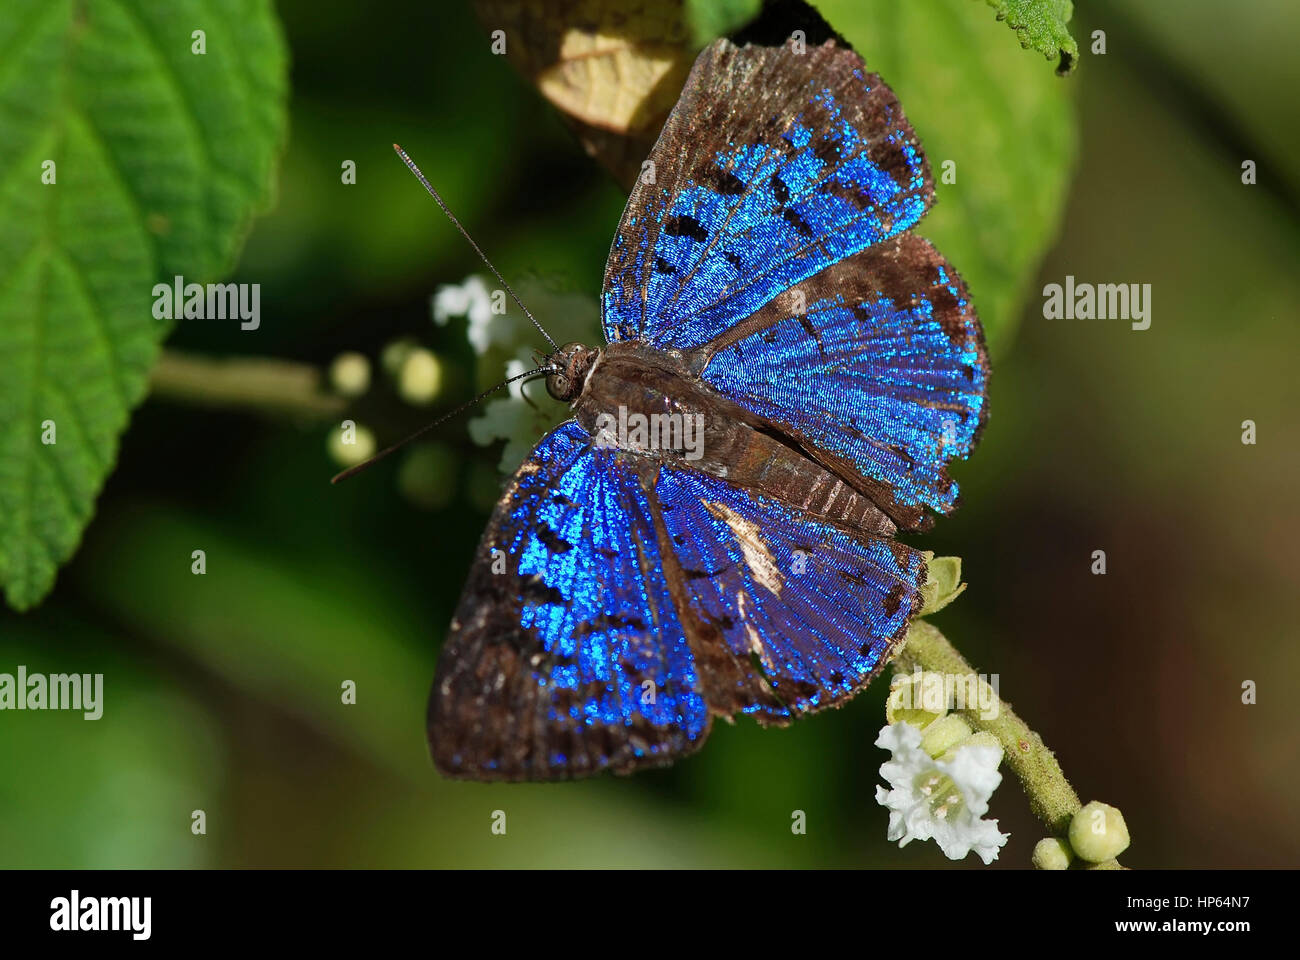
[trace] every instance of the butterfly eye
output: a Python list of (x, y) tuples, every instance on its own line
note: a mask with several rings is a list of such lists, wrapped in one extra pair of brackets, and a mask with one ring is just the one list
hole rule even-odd
[(551, 397), (558, 401), (569, 401), (574, 397), (573, 382), (570, 377), (563, 373), (552, 373), (546, 377), (546, 388)]
[(578, 342), (567, 343), (549, 359), (556, 370), (547, 377), (546, 384), (548, 392), (554, 399), (565, 402), (573, 400), (583, 389), (585, 382), (599, 352)]

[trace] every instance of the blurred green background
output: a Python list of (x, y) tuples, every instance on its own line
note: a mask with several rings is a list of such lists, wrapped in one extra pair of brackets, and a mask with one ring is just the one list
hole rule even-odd
[[(1028, 255), (1042, 263), (991, 313), (976, 278), (997, 272), (996, 245), (970, 270), (934, 229), (997, 335), (991, 422), (972, 461), (957, 468), (965, 505), (916, 545), (963, 557), (970, 590), (935, 622), (1046, 740), (1082, 796), (1121, 807), (1134, 840), (1123, 861), (1132, 867), (1293, 866), (1300, 862), (1300, 729), (1286, 700), (1300, 670), (1293, 619), (1300, 558), (1295, 488), (1300, 224), (1300, 156), (1294, 104), (1300, 69), (1285, 45), (1300, 27), (1294, 3), (1088, 3), (1070, 24), (1083, 52), (1076, 74), (1060, 79), (975, 0), (947, 0), (971, 43), (1017, 63), (1071, 119), (1054, 150), (1077, 149), (1062, 221)], [(666, 771), (562, 785), (474, 785), (439, 780), (425, 754), (423, 710), (439, 644), (499, 483), (499, 449), (474, 446), (461, 419), (438, 429), (415, 498), (403, 493), (403, 457), (334, 488), (326, 422), (205, 409), (157, 394), (137, 410), (82, 546), (42, 606), (22, 616), (0, 611), (0, 670), (104, 672), (104, 718), (52, 712), (0, 714), (0, 866), (184, 866), (935, 866), (947, 863), (931, 844), (894, 849), (874, 797), (885, 683), (843, 708), (777, 731), (719, 723), (704, 751)], [(376, 384), (357, 418), (391, 441), (501, 372), (500, 357), (479, 368), (462, 322), (431, 324), (429, 295), (477, 270), (473, 255), (390, 152), (394, 139), (407, 147), (508, 279), (537, 274), (565, 290), (595, 296), (624, 196), (530, 85), (489, 49), (486, 32), (462, 3), (284, 2), (277, 5), (291, 57), (290, 137), (273, 211), (256, 222), (233, 280), (263, 286), (257, 353), (324, 367), (342, 350), (360, 350), (376, 363)], [(851, 2), (822, 8), (898, 93), (935, 161), (945, 122), (912, 105), (908, 77), (945, 75), (942, 43), (914, 45), (889, 16), (854, 25)], [(1044, 320), (1039, 290), (1069, 273), (1084, 281), (1152, 284), (1152, 328), (1134, 333), (1125, 322)], [(401, 403), (378, 369), (384, 345), (408, 335), (438, 353), (449, 376), (436, 405), (424, 410)], [(1012, 836), (997, 866), (1025, 866), (1042, 831), (1008, 772), (990, 811)], [(180, 322), (167, 347), (210, 356), (250, 354), (249, 339), (232, 324)], [(1033, 208), (1049, 185), (1027, 166), (1007, 202)], [(972, 89), (969, 110), (1014, 111), (1019, 101)], [(339, 184), (341, 160), (357, 161), (357, 185)], [(207, 551), (207, 575), (190, 575), (191, 550)], [(191, 810), (207, 812), (207, 835), (190, 834)], [(957, 189), (940, 188), (939, 210), (964, 203)], [(1258, 161), (1259, 184), (1241, 184), (1244, 159)], [(1259, 683), (1258, 705), (1240, 703), (1244, 680)], [(1106, 55), (1088, 53), (1094, 29), (1106, 30)], [(1258, 444), (1241, 444), (1242, 420), (1258, 423)], [(791, 835), (794, 809), (807, 812), (808, 835)], [(506, 837), (488, 830), (495, 809), (508, 814)], [(1107, 551), (1107, 575), (1089, 573), (1095, 549)], [(342, 681), (357, 682), (357, 704), (340, 703)]]

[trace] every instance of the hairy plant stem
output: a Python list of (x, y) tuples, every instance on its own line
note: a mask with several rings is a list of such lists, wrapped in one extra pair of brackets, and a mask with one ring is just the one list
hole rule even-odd
[(317, 368), (308, 364), (263, 357), (210, 358), (169, 350), (162, 353), (151, 374), (151, 389), (156, 396), (201, 406), (242, 409), (315, 420), (332, 420), (345, 409), (348, 401), (322, 387), (323, 376)]
[[(1042, 740), (985, 681), (979, 680), (981, 694), (994, 709), (984, 711), (977, 702), (955, 711), (975, 729), (991, 733), (1003, 747), (1005, 761), (1018, 778), (1029, 800), (1031, 811), (1058, 837), (1067, 838), (1071, 821), (1082, 805), (1078, 795), (1066, 778), (1055, 756)], [(894, 659), (894, 665), (905, 673), (919, 669), (954, 676), (977, 675), (975, 670), (936, 627), (923, 620), (915, 620), (910, 628), (904, 644)], [(1104, 863), (1087, 865), (1093, 869), (1122, 869), (1117, 860), (1111, 860)]]

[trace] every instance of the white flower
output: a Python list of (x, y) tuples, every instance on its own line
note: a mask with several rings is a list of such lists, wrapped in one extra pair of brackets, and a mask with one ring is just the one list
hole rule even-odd
[[(503, 439), (507, 441), (499, 465), (501, 472), (512, 474), (543, 434), (567, 418), (569, 412), (566, 406), (553, 402), (546, 392), (539, 377), (538, 381), (520, 380), (508, 385), (497, 397), (486, 401), (480, 414), (468, 423), (470, 437), (477, 445), (486, 446)], [(534, 367), (530, 348), (521, 348), (517, 357), (507, 362), (505, 369), (506, 378), (517, 376)], [(526, 383), (529, 401), (524, 400), (523, 388)]]
[[(548, 345), (522, 313), (506, 301), (505, 291), (489, 289), (483, 278), (472, 274), (461, 283), (440, 286), (432, 298), (433, 320), (444, 326), (450, 317), (464, 315), (468, 317), (467, 338), (480, 359), (480, 378), (495, 377), (500, 357), (506, 356), (505, 377), (512, 377), (538, 366), (538, 360), (549, 353)], [(569, 408), (552, 400), (540, 382), (520, 380), (485, 402), (481, 413), (469, 422), (469, 433), (475, 443), (486, 446), (503, 439), (507, 441), (499, 464), (502, 473), (512, 474), (542, 436), (571, 415)], [(592, 296), (563, 292), (535, 278), (524, 277), (515, 287), (558, 344), (574, 339), (587, 343), (600, 343), (599, 304)], [(526, 398), (521, 388), (528, 383)]]
[(997, 747), (971, 743), (956, 747), (947, 760), (933, 758), (921, 748), (922, 732), (910, 723), (900, 722), (883, 727), (875, 746), (891, 751), (893, 759), (881, 765), (880, 772), (892, 789), (877, 786), (877, 801), (890, 810), (887, 838), (898, 841), (901, 848), (913, 840), (935, 840), (949, 859), (962, 859), (973, 849), (987, 865), (993, 861), (1009, 836), (997, 830), (997, 821), (980, 819), (988, 810), (988, 801), (1002, 778), (997, 769), (1002, 753)]
[(460, 284), (448, 284), (439, 287), (432, 298), (432, 316), (438, 325), (445, 325), (450, 317), (464, 315), (468, 318), (467, 338), (477, 354), (482, 355), (494, 344), (501, 345), (509, 344), (518, 334), (516, 322), (506, 313), (493, 313), (492, 294), (481, 276), (470, 275)]

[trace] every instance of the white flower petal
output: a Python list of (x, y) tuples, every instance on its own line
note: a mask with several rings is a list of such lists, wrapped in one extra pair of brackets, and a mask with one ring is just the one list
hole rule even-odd
[[(907, 722), (899, 722), (882, 728), (875, 745), (891, 751), (891, 759), (880, 766), (880, 774), (891, 784), (889, 789), (877, 786), (876, 801), (890, 811), (887, 838), (903, 847), (912, 841), (934, 839), (948, 858), (961, 859), (974, 850), (987, 865), (995, 858), (1009, 836), (997, 831), (997, 822), (980, 819), (988, 809), (988, 802), (1002, 778), (997, 768), (1003, 754), (995, 747), (973, 744), (958, 747), (949, 760), (937, 761), (920, 748), (921, 731)], [(952, 803), (932, 794), (929, 782), (940, 777), (951, 780)]]
[(949, 775), (961, 790), (966, 805), (977, 818), (988, 811), (988, 801), (1003, 778), (997, 768), (1001, 758), (1001, 751), (994, 747), (979, 745), (969, 745), (958, 748), (951, 761), (938, 761), (934, 764), (939, 770)]
[(467, 338), (477, 354), (482, 355), (494, 344), (508, 344), (516, 334), (516, 325), (507, 313), (494, 314), (492, 308), (492, 294), (481, 276), (471, 274), (460, 284), (451, 284), (440, 286), (433, 295), (432, 308), (434, 321), (440, 325), (445, 325), (451, 316), (466, 316), (468, 321)]
[[(484, 403), (480, 414), (469, 421), (468, 427), (471, 438), (476, 444), (486, 446), (503, 439), (507, 441), (499, 464), (502, 473), (512, 474), (543, 435), (567, 417), (567, 406), (547, 402), (547, 397), (539, 384), (531, 380), (518, 380)], [(505, 378), (516, 376), (534, 367), (531, 348), (520, 347), (515, 358), (506, 362)], [(526, 402), (523, 391), (525, 383), (529, 384)]]

